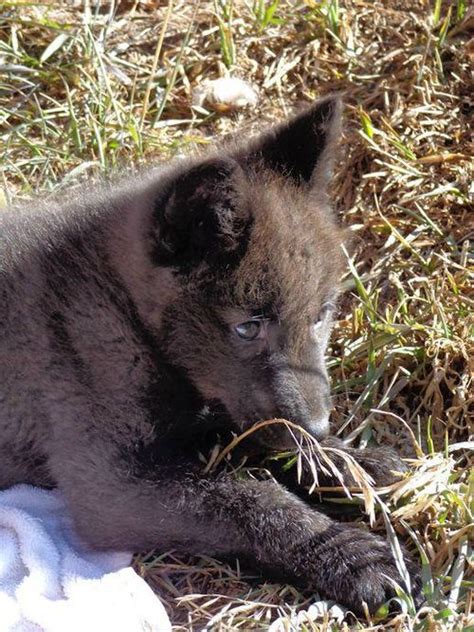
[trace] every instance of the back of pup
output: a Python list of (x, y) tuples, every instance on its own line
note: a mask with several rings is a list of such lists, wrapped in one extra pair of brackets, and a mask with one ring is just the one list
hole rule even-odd
[(36, 482), (41, 479), (47, 484), (44, 447), (48, 434), (48, 417), (45, 413), (44, 402), (44, 382), (49, 379), (47, 368), (49, 363), (44, 314), (40, 307), (45, 299), (45, 279), (40, 266), (39, 239), (41, 224), (38, 220), (48, 212), (38, 204), (35, 208), (5, 208), (0, 214), (0, 357), (0, 397), (1, 401), (0, 428), (0, 488), (20, 482)]
[[(0, 489), (18, 483), (53, 485), (47, 462), (53, 430), (51, 419), (70, 415), (75, 408), (73, 400), (84, 396), (85, 367), (81, 367), (70, 327), (76, 310), (90, 313), (92, 319), (100, 303), (107, 314), (106, 297), (96, 290), (102, 273), (101, 254), (102, 227), (111, 211), (120, 205), (112, 199), (107, 202), (107, 193), (87, 195), (84, 190), (76, 189), (73, 193), (75, 199), (38, 200), (28, 205), (4, 209), (0, 214), (0, 393)], [(100, 318), (92, 337), (98, 351), (102, 345)], [(75, 423), (82, 423), (80, 416)]]

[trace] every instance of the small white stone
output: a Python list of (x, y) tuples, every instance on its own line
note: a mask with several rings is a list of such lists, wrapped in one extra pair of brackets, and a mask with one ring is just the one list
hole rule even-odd
[(324, 600), (319, 600), (312, 604), (307, 611), (307, 615), (309, 619), (314, 621), (323, 618), (326, 612), (331, 620), (335, 620), (340, 623), (344, 620), (346, 610), (332, 601)]
[(193, 96), (193, 104), (197, 106), (207, 106), (212, 109), (222, 112), (245, 107), (255, 107), (258, 101), (258, 95), (254, 88), (247, 82), (238, 78), (225, 77), (215, 80), (204, 80), (195, 90)]
[(269, 627), (268, 632), (292, 632), (299, 629), (309, 622), (316, 622), (327, 617), (332, 621), (340, 625), (344, 620), (348, 610), (332, 601), (328, 600), (320, 599), (317, 593), (315, 596), (316, 600), (311, 604), (307, 610), (293, 611), (291, 613), (278, 617)]

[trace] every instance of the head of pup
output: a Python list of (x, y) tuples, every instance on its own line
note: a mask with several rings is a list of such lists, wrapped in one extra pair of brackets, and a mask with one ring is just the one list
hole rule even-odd
[[(342, 234), (328, 205), (327, 192), (335, 146), (339, 132), (341, 104), (337, 98), (327, 98), (243, 146), (231, 149), (228, 154), (208, 158), (183, 170), (172, 180), (155, 205), (151, 252), (154, 265), (170, 270), (179, 290), (163, 310), (160, 328), (161, 343), (169, 362), (183, 369), (208, 405), (203, 408), (212, 415), (213, 404), (239, 432), (260, 420), (283, 418), (298, 424), (318, 439), (327, 435), (330, 406), (329, 387), (324, 360), (342, 265), (341, 243)], [(276, 448), (288, 447), (293, 441), (284, 426), (274, 424), (254, 436), (263, 443)]]

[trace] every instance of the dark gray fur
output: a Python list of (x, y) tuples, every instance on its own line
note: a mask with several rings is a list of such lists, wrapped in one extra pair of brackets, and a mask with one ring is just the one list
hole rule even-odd
[[(342, 264), (339, 246), (343, 236), (328, 205), (326, 190), (339, 126), (340, 103), (330, 97), (246, 145), (182, 162), (96, 190), (74, 189), (66, 198), (40, 201), (0, 212), (0, 488), (22, 482), (59, 487), (66, 497), (80, 533), (94, 546), (139, 549), (155, 547), (252, 561), (262, 572), (320, 592), (360, 612), (364, 600), (372, 611), (393, 592), (388, 578), (399, 578), (388, 544), (381, 538), (326, 517), (274, 481), (238, 480), (229, 475), (203, 476), (196, 454), (213, 432), (242, 431), (259, 419), (287, 417), (324, 440), (328, 432), (329, 388), (323, 357), (331, 327), (330, 305), (335, 301)], [(358, 459), (372, 467), (374, 477), (384, 483), (401, 464), (390, 452), (358, 452)], [(258, 317), (263, 337), (251, 343), (237, 338), (233, 326)], [(285, 447), (290, 439), (282, 429), (259, 434), (262, 446)]]

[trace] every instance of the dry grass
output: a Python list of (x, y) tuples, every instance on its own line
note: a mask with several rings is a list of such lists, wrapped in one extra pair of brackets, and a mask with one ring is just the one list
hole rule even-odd
[[(25, 3), (9, 0), (0, 7), (0, 128), (4, 196), (27, 196), (36, 190), (48, 191), (83, 178), (195, 148), (237, 128), (252, 129), (289, 112), (295, 104), (335, 90), (346, 91), (346, 129), (333, 194), (334, 204), (353, 233), (350, 270), (344, 281), (346, 289), (329, 356), (335, 396), (334, 426), (359, 446), (374, 442), (396, 445), (414, 464), (413, 474), (392, 489), (377, 492), (374, 502), (375, 529), (403, 539), (422, 558), (426, 604), (416, 613), (405, 596), (403, 613), (390, 619), (382, 609), (378, 618), (353, 624), (355, 630), (471, 630), (472, 581), (467, 562), (474, 487), (470, 466), (469, 361), (474, 300), (469, 272), (469, 233), (473, 225), (469, 207), (473, 170), (469, 126), (472, 122), (473, 11), (466, 1), (409, 0), (376, 2), (359, 0), (288, 1), (248, 0), (159, 3), (151, 1)], [(166, 603), (176, 630), (265, 630), (273, 621), (275, 630), (342, 630), (348, 625), (325, 613), (315, 618), (312, 599), (287, 586), (263, 584), (238, 569), (206, 558), (180, 559), (171, 554), (139, 556), (135, 565)], [(261, 92), (258, 108), (226, 116), (191, 107), (192, 90), (203, 80), (227, 73), (252, 81)], [(360, 493), (346, 500), (324, 493), (345, 508), (360, 504)]]

